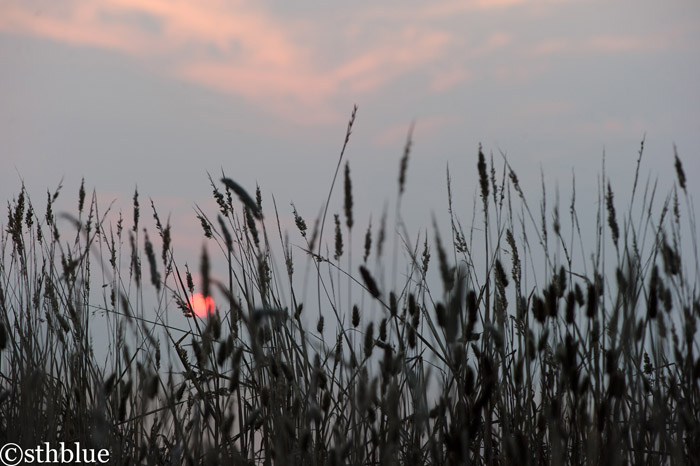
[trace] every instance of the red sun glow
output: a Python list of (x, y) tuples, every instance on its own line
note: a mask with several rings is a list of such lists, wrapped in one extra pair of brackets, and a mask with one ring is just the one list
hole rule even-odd
[(201, 318), (205, 317), (210, 314), (214, 312), (215, 305), (212, 297), (210, 296), (205, 297), (200, 293), (195, 293), (188, 299), (190, 307), (191, 307), (195, 315)]

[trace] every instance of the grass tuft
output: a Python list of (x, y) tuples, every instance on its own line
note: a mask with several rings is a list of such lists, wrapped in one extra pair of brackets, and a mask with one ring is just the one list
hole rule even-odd
[[(573, 182), (569, 216), (559, 214), (559, 190), (551, 203), (543, 173), (540, 200), (531, 205), (505, 155), (501, 168), (478, 147), (475, 159), (481, 204), (473, 203), (471, 225), (456, 215), (461, 207), (449, 171), (445, 189), (452, 237), (444, 242), (434, 216), (432, 228), (411, 236), (400, 212), (413, 136), (412, 125), (400, 163), (396, 217), (389, 217), (385, 206), (374, 241), (370, 211), (359, 268), (353, 265), (352, 230), (356, 218), (349, 164), (345, 163), (345, 194), (341, 205), (331, 207), (332, 193), (357, 114), (353, 109), (329, 194), (311, 231), (293, 203), (290, 207), (303, 244), (298, 246), (282, 228), (274, 199), (275, 217), (263, 218), (263, 194), (258, 186), (253, 200), (239, 184), (224, 176), (225, 192), (212, 183), (211, 208), (195, 208), (204, 233), (198, 278), (176, 259), (169, 222), (162, 222), (152, 201), (153, 219), (140, 217), (138, 191), (133, 196), (133, 225), (126, 227), (121, 212), (102, 214), (81, 180), (75, 213), (55, 213), (61, 186), (47, 194), (46, 212), (38, 212), (24, 186), (9, 204), (0, 235), (0, 443), (27, 446), (79, 442), (89, 448), (107, 448), (113, 464), (425, 465), (700, 464), (700, 305), (695, 217), (680, 159), (674, 146), (675, 184), (660, 204), (656, 182), (640, 183), (641, 148), (636, 162), (634, 185), (628, 199), (607, 180), (588, 199), (600, 201), (592, 218), (584, 218)], [(217, 307), (210, 316), (196, 317), (189, 298), (196, 292), (217, 296)], [(341, 214), (334, 214), (335, 239), (322, 238), (326, 213), (343, 208), (347, 237), (342, 236)], [(393, 245), (393, 282), (385, 276), (385, 244)], [(306, 275), (295, 272), (301, 256), (307, 259)], [(581, 233), (585, 224), (594, 225), (593, 235)], [(269, 233), (276, 221), (278, 245)], [(438, 265), (430, 267), (435, 249)]]

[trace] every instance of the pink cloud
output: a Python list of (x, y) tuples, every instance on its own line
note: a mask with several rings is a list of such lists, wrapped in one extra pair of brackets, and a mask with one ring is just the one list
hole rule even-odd
[[(62, 12), (55, 8), (36, 13), (22, 3), (0, 5), (0, 30), (43, 37), (59, 42), (119, 51), (152, 64), (160, 71), (221, 91), (234, 93), (255, 101), (273, 111), (283, 112), (296, 105), (288, 105), (288, 101), (304, 106), (321, 106), (323, 99), (329, 95), (329, 81), (315, 78), (323, 73), (316, 73), (307, 50), (294, 42), (295, 24), (275, 21), (272, 17), (241, 2), (162, 0), (106, 0), (101, 2), (73, 1)], [(133, 14), (147, 15), (157, 20), (160, 29), (156, 32), (144, 31), (142, 27), (124, 19)]]
[(301, 123), (318, 123), (339, 118), (327, 105), (327, 100), (334, 92), (334, 84), (328, 79), (295, 67), (285, 68), (267, 68), (238, 66), (214, 61), (202, 61), (182, 64), (177, 74), (185, 79), (228, 94), (245, 96), (249, 100), (258, 102), (273, 113), (283, 117), (294, 119)]
[(450, 42), (450, 37), (446, 32), (418, 30), (414, 28), (408, 28), (390, 37), (384, 39), (382, 45), (364, 51), (332, 71), (332, 79), (340, 85), (347, 83), (353, 92), (367, 92), (375, 90), (390, 80), (420, 65), (428, 63), (441, 57), (445, 52)]
[(84, 45), (101, 48), (113, 49), (133, 54), (137, 54), (147, 46), (152, 46), (151, 41), (141, 31), (135, 30), (127, 25), (113, 24), (100, 24), (96, 19), (100, 11), (93, 5), (82, 5), (76, 8), (67, 15), (62, 14), (58, 11), (44, 12), (33, 12), (21, 4), (5, 4), (0, 7), (0, 30), (44, 37), (57, 41), (77, 45)]
[[(0, 31), (37, 36), (60, 42), (117, 51), (133, 57), (156, 72), (242, 98), (269, 113), (301, 123), (337, 123), (345, 118), (345, 107), (339, 115), (335, 106), (349, 95), (355, 100), (379, 92), (401, 77), (419, 74), (427, 83), (427, 90), (434, 93), (446, 92), (479, 77), (506, 81), (531, 79), (547, 65), (531, 58), (566, 53), (617, 53), (660, 47), (656, 39), (618, 34), (600, 35), (575, 39), (547, 38), (538, 43), (520, 41), (514, 31), (497, 31), (470, 39), (459, 30), (453, 30), (441, 22), (460, 14), (518, 7), (522, 5), (560, 3), (566, 0), (454, 0), (416, 6), (377, 7), (358, 11), (349, 10), (348, 24), (336, 32), (329, 24), (314, 18), (283, 18), (275, 16), (261, 4), (246, 0), (106, 0), (63, 0), (50, 2), (26, 1), (0, 3)], [(472, 69), (468, 62), (474, 59), (491, 60), (491, 67)], [(339, 40), (338, 47), (324, 43), (329, 36)], [(492, 58), (501, 55), (496, 64)]]
[[(105, 0), (98, 2), (71, 0), (59, 7), (54, 4), (37, 12), (31, 10), (31, 2), (0, 5), (0, 31), (32, 35), (75, 45), (115, 50), (137, 58), (156, 71), (223, 92), (240, 96), (268, 111), (290, 119), (315, 123), (343, 118), (333, 112), (333, 101), (349, 92), (356, 94), (375, 92), (396, 78), (444, 56), (451, 40), (449, 33), (418, 27), (403, 27), (398, 31), (382, 35), (377, 43), (363, 43), (363, 37), (354, 38), (352, 51), (341, 55), (339, 63), (325, 64), (318, 46), (312, 42), (323, 36), (323, 26), (306, 20), (277, 19), (258, 4), (248, 1), (203, 0), (199, 2), (184, 0)], [(148, 28), (133, 19), (145, 18), (156, 26)]]

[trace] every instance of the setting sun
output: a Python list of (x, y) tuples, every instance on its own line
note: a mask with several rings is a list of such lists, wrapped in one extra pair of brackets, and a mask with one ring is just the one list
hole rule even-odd
[(213, 299), (210, 295), (205, 298), (201, 293), (196, 293), (189, 298), (189, 304), (195, 315), (202, 318), (214, 312), (215, 304)]

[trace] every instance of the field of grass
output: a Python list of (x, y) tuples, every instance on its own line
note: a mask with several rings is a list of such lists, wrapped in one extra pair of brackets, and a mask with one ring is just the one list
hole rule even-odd
[[(232, 179), (211, 180), (218, 212), (196, 211), (208, 244), (196, 272), (177, 262), (170, 226), (134, 194), (133, 211), (109, 220), (80, 186), (76, 212), (54, 212), (58, 191), (49, 194), (42, 211), (23, 189), (10, 204), (0, 240), (0, 446), (13, 442), (25, 449), (43, 443), (80, 442), (83, 447), (110, 450), (110, 464), (354, 464), (619, 465), (700, 464), (700, 360), (697, 231), (679, 155), (669, 156), (669, 166), (675, 163), (676, 185), (667, 193), (657, 192), (654, 182), (642, 182), (643, 144), (635, 168), (634, 188), (624, 209), (612, 184), (602, 172), (599, 191), (566, 207), (548, 204), (544, 191), (536, 205), (529, 203), (506, 159), (475, 148), (474, 179), (479, 188), (477, 215), (465, 229), (449, 195), (450, 230), (426, 218), (426, 232), (410, 238), (400, 217), (411, 148), (410, 139), (399, 162), (395, 225), (381, 221), (366, 231), (359, 253), (348, 241), (354, 227), (353, 180), (343, 154), (352, 130), (352, 116), (324, 212), (312, 222), (292, 207), (297, 229), (286, 232), (280, 226), (278, 204), (264, 205), (260, 191), (250, 195)], [(196, 291), (223, 296), (210, 318), (193, 317), (187, 297)], [(406, 263), (397, 286), (385, 290), (382, 263)], [(578, 218), (577, 202), (598, 202), (595, 218)], [(335, 187), (343, 193), (343, 208), (334, 216), (328, 206)], [(213, 254), (228, 265), (224, 274), (213, 273)], [(173, 312), (188, 316), (183, 330), (170, 322)], [(595, 225), (595, 238), (583, 238), (581, 225)], [(153, 216), (156, 228), (148, 232), (143, 226), (143, 215)], [(314, 293), (299, 291), (305, 283)]]

